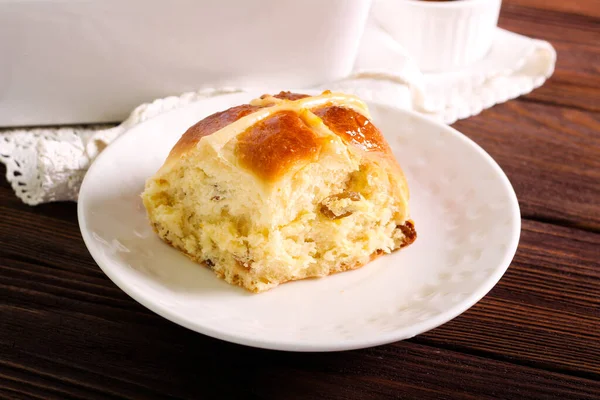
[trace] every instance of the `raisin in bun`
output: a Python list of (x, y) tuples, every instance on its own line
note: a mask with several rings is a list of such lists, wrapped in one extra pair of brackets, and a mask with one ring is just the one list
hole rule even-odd
[(162, 239), (194, 260), (205, 264), (226, 281), (259, 293), (288, 281), (324, 276), (360, 267), (379, 255), (391, 252), (413, 242), (417, 234), (409, 217), (408, 201), (409, 193), (405, 178), (384, 137), (371, 121), (367, 106), (357, 97), (328, 91), (314, 97), (286, 92), (274, 96), (266, 95), (252, 101), (209, 116), (188, 129), (171, 151), (165, 163), (155, 175), (148, 180), (142, 196), (151, 224)]

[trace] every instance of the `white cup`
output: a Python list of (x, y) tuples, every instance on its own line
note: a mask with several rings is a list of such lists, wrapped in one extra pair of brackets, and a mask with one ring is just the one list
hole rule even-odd
[(405, 49), (415, 61), (421, 70), (427, 72), (448, 71), (467, 66), (485, 57), (492, 44), (500, 10), (501, 0), (464, 0), (442, 1), (402, 0), (375, 0), (372, 9), (372, 16), (378, 25)]

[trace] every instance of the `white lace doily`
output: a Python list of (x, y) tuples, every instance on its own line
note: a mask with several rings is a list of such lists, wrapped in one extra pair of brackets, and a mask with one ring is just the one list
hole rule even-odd
[[(343, 91), (356, 94), (366, 100), (381, 102), (397, 107), (415, 110), (448, 123), (477, 114), (484, 109), (527, 93), (543, 84), (553, 72), (557, 54), (549, 43), (528, 38), (499, 29), (492, 49), (485, 59), (465, 70), (446, 73), (423, 75), (409, 58), (384, 34), (371, 25), (365, 32), (353, 74), (349, 78), (312, 89)], [(98, 126), (26, 129), (10, 129), (0, 132), (0, 161), (6, 165), (6, 176), (17, 196), (30, 206), (53, 201), (76, 201), (80, 185), (87, 170), (97, 155), (117, 137), (135, 125), (169, 110), (212, 96), (243, 91), (239, 88), (221, 88), (198, 91), (160, 99), (138, 106), (124, 122), (115, 127)]]

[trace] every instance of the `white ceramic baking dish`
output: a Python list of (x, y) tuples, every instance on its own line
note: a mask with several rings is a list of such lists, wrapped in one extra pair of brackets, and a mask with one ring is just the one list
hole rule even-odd
[(350, 72), (370, 6), (370, 0), (222, 0), (218, 1), (200, 0), (0, 0), (0, 126), (37, 125), (120, 121), (138, 104), (160, 97), (210, 87), (234, 86), (248, 88), (269, 86), (275, 89), (306, 86), (340, 78)]

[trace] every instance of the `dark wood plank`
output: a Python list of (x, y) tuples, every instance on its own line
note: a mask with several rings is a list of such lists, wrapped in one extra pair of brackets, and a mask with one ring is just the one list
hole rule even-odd
[(600, 40), (600, 1), (557, 1), (535, 0), (505, 0), (503, 2), (499, 25), (505, 29), (531, 37), (548, 41), (557, 49), (558, 58), (554, 75), (546, 84), (525, 97), (526, 99), (598, 112), (600, 108)]
[(551, 11), (559, 12), (563, 14), (573, 14), (592, 17), (596, 18), (600, 18), (600, 2), (596, 0), (586, 1), (566, 1), (530, 0), (504, 0), (503, 4), (505, 7), (516, 6), (524, 6), (530, 9), (534, 9), (536, 12)]
[(600, 6), (597, 1), (577, 2), (567, 2), (536, 0), (504, 0), (501, 9), (499, 25), (504, 28), (539, 39), (592, 47), (597, 47), (596, 40), (600, 34), (597, 29), (600, 19)]
[[(138, 399), (164, 397), (192, 399), (199, 398), (297, 398), (348, 399), (411, 398), (430, 399), (448, 398), (479, 399), (517, 398), (524, 399), (594, 399), (600, 388), (600, 382), (526, 367), (409, 342), (352, 352), (309, 354), (286, 353), (252, 349), (208, 339), (161, 320), (156, 320), (156, 330), (131, 324), (125, 331), (82, 319), (63, 316), (62, 324), (48, 326), (49, 316), (43, 314), (20, 320), (24, 328), (17, 346), (0, 345), (5, 359), (1, 365), (10, 378), (7, 383), (19, 382), (18, 388), (25, 392), (42, 393), (45, 398), (101, 398), (112, 397)], [(48, 349), (37, 337), (42, 331), (52, 343), (76, 349), (68, 353)], [(86, 333), (77, 335), (84, 324)]]
[(459, 121), (453, 126), (480, 144), (503, 168), (515, 188), (523, 216), (577, 226), (586, 229), (600, 231), (600, 134), (600, 114), (517, 100), (496, 106), (475, 117)]
[(7, 386), (6, 388), (0, 388), (0, 399), (7, 400), (28, 400), (39, 399), (44, 400), (44, 397), (39, 397), (41, 396), (28, 391), (19, 388), (15, 389)]

